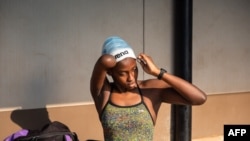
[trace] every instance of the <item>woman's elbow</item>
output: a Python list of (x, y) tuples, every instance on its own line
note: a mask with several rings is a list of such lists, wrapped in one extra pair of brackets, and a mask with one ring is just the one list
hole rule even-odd
[(201, 105), (205, 103), (207, 99), (207, 95), (205, 94), (203, 94), (199, 97), (195, 99), (197, 100), (195, 100), (190, 104), (193, 105)]

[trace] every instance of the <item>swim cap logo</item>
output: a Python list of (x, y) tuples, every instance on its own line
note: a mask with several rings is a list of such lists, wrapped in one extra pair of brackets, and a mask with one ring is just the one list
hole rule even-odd
[(129, 53), (126, 49), (124, 52), (121, 52), (117, 54), (113, 57), (115, 57), (115, 59), (117, 59)]

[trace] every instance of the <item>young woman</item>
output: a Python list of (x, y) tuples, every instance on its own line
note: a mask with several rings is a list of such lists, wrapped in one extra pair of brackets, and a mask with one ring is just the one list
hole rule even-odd
[[(163, 69), (158, 68), (154, 63), (151, 57), (142, 53), (136, 57), (132, 49), (124, 40), (116, 36), (108, 38), (104, 43), (103, 46), (102, 54), (97, 61), (94, 67), (90, 83), (90, 90), (103, 128), (105, 141), (116, 141), (120, 140), (133, 141), (153, 141), (153, 133), (158, 111), (162, 102), (174, 104), (202, 105), (206, 100), (206, 94), (198, 88), (190, 83), (180, 78), (168, 73)], [(138, 70), (136, 61), (138, 61), (145, 72), (155, 77), (155, 79), (143, 80), (137, 80)], [(109, 82), (107, 75), (112, 77), (113, 81)]]

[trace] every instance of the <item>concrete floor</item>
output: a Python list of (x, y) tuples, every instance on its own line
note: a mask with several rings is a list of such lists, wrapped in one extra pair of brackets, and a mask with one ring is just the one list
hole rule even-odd
[(215, 137), (208, 137), (204, 138), (194, 139), (191, 141), (223, 141), (223, 136), (217, 136)]

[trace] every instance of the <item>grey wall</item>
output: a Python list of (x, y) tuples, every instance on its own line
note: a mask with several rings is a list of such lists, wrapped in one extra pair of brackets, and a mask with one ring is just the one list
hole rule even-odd
[[(137, 54), (144, 51), (152, 56), (159, 67), (163, 67), (168, 69), (171, 74), (172, 70), (172, 0), (145, 0), (145, 18), (143, 15), (143, 0), (107, 0), (103, 1), (97, 0), (37, 0), (33, 1), (27, 0), (0, 0), (0, 108), (20, 107), (25, 109), (30, 108), (38, 108), (53, 104), (70, 104), (86, 102), (93, 102), (89, 92), (89, 80), (93, 66), (97, 58), (100, 54), (103, 41), (110, 35), (119, 35), (128, 41), (134, 48)], [(248, 9), (250, 2), (247, 0), (194, 0), (193, 33), (193, 83), (200, 87), (209, 94), (230, 92), (249, 91), (249, 85), (250, 79), (248, 74), (250, 67), (248, 62), (250, 59), (250, 42), (249, 38), (250, 30), (250, 19)], [(140, 80), (152, 77), (141, 73)]]
[(101, 53), (101, 47), (104, 40), (111, 35), (118, 35), (127, 39), (138, 52), (142, 49), (142, 21), (142, 0), (107, 0), (103, 1), (95, 0), (34, 0), (36, 1), (25, 0), (21, 1), (17, 0), (1, 0), (0, 3), (0, 61), (0, 107), (11, 107), (34, 108), (43, 107), (50, 104), (75, 103), (92, 101), (89, 91), (89, 82), (93, 65)]
[(250, 75), (249, 77), (250, 69), (250, 21), (250, 1), (246, 0), (194, 0), (194, 18), (193, 49), (193, 70), (194, 82), (203, 88), (208, 94), (241, 92), (250, 92)]

